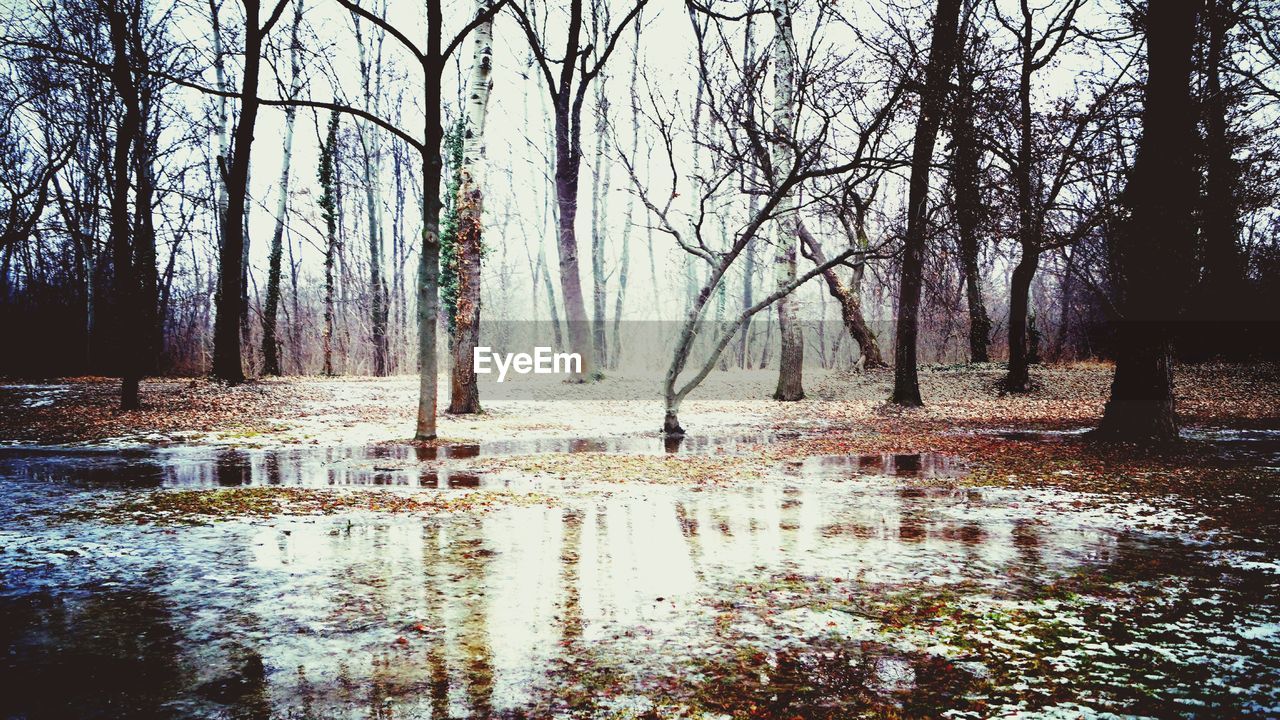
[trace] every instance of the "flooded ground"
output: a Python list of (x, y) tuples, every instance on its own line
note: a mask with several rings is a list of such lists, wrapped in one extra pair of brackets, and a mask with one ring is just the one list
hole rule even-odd
[[(595, 483), (476, 468), (475, 458), (564, 453), (703, 457), (752, 453), (774, 433), (664, 441), (658, 438), (518, 440), (421, 448), (390, 444), (357, 448), (86, 450), (11, 448), (0, 451), (0, 668), (3, 717), (667, 718), (1032, 717), (1280, 717), (1280, 548), (1204, 527), (1182, 506), (1049, 490), (965, 487), (963, 462), (934, 454), (828, 455), (776, 462), (753, 478), (728, 484)], [(345, 508), (305, 515), (206, 518), (196, 525), (84, 513), (148, 493), (294, 487), (455, 498), (483, 492), (494, 502), (467, 512), (393, 513)], [(1272, 463), (1274, 448), (1232, 436), (1227, 452), (1260, 452), (1258, 464)], [(502, 502), (536, 493), (538, 502)]]

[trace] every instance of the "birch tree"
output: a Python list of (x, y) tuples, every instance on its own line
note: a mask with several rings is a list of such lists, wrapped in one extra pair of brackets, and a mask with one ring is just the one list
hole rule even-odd
[(492, 84), (493, 25), (492, 0), (477, 0), (476, 16), (488, 18), (474, 29), (475, 44), (465, 107), (462, 162), (456, 203), (458, 218), (457, 238), (458, 296), (454, 322), (453, 355), (449, 412), (456, 414), (481, 412), (478, 387), (472, 358), (479, 339), (481, 306), (481, 273), (485, 169), (485, 127)]
[[(775, 173), (794, 164), (795, 154), (793, 147), (797, 117), (796, 111), (797, 53), (792, 24), (792, 13), (789, 0), (771, 0), (771, 10), (775, 23), (775, 36), (772, 48), (774, 67), (774, 87), (772, 115), (774, 141), (772, 163)], [(796, 300), (789, 291), (777, 300), (777, 314), (781, 344), (778, 379), (773, 398), (782, 401), (796, 401), (804, 398), (803, 381), (804, 342), (802, 329), (796, 315)], [(783, 289), (795, 282), (797, 267), (797, 238), (796, 201), (787, 194), (780, 199), (775, 225), (774, 260), (775, 289)]]
[[(290, 178), (295, 124), (297, 108), (291, 105), (285, 108), (285, 123), (280, 176), (278, 183), (275, 213), (276, 220), (270, 248), (266, 300), (262, 321), (262, 346), (264, 374), (281, 375), (277, 331), (277, 319), (280, 300), (281, 268), (283, 256), (283, 238), (287, 221)], [(294, 0), (294, 14), (290, 33), (289, 56), (290, 79), (287, 97), (291, 99), (300, 95), (302, 76), (299, 57), (300, 53), (299, 30), (303, 14), (304, 0)]]

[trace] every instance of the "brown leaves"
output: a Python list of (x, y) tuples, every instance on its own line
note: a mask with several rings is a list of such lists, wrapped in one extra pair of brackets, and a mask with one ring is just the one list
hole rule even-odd
[(70, 520), (92, 519), (120, 523), (170, 523), (187, 524), (227, 518), (320, 515), (357, 511), (399, 514), (433, 514), (457, 512), (483, 512), (500, 506), (519, 505), (553, 504), (555, 500), (543, 494), (490, 491), (423, 491), (405, 492), (356, 488), (245, 487), (239, 488), (200, 490), (160, 490), (114, 504), (87, 507), (63, 513), (60, 518)]

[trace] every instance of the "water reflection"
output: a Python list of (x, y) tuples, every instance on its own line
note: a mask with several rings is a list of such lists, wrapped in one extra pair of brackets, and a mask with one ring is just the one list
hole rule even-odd
[(687, 437), (677, 442), (645, 436), (592, 439), (533, 439), (433, 445), (393, 444), (340, 448), (251, 449), (204, 447), (199, 448), (109, 449), (0, 448), (0, 476), (20, 477), (47, 482), (81, 485), (108, 485), (126, 487), (233, 487), (253, 485), (322, 486), (361, 485), (448, 488), (476, 488), (491, 480), (491, 486), (506, 487), (511, 477), (482, 478), (472, 473), (453, 471), (446, 467), (422, 470), (420, 463), (539, 453), (712, 454), (750, 452), (776, 438), (773, 433), (753, 433), (734, 436)]
[[(1138, 583), (1190, 571), (1196, 550), (1114, 530), (1116, 518), (1012, 491), (939, 488), (917, 481), (955, 470), (945, 459), (927, 456), (814, 458), (776, 478), (726, 487), (635, 486), (568, 500), (564, 506), (504, 507), (482, 515), (455, 514), (429, 518), (348, 516), (242, 521), (179, 529), (75, 523), (49, 525), (17, 518), (4, 529), (0, 587), (6, 678), (18, 678), (18, 692), (0, 695), (2, 716), (261, 717), (603, 717), (654, 712), (654, 699), (691, 692), (712, 711), (762, 717), (848, 717), (864, 713), (936, 718), (938, 709), (960, 705), (976, 676), (923, 651), (895, 647), (866, 632), (866, 619), (804, 604), (815, 588), (844, 588), (836, 597), (856, 608), (892, 589), (955, 589), (1015, 601), (1079, 571), (1144, 573)], [(162, 481), (206, 484), (338, 482), (344, 474), (399, 483), (407, 474), (393, 470), (343, 470), (344, 451), (325, 453), (222, 453), (208, 460), (142, 465), (163, 470)], [(1276, 594), (1267, 590), (1230, 609), (1234, 623), (1261, 625), (1276, 612)], [(480, 477), (435, 473), (412, 481), (444, 488), (485, 482)], [(29, 474), (0, 481), (0, 491), (58, 475), (51, 461)], [(71, 677), (86, 679), (78, 689), (59, 691)], [(381, 448), (375, 464), (401, 458)], [(119, 459), (117, 469), (140, 465), (136, 457)], [(1232, 602), (1224, 589), (1213, 602)]]

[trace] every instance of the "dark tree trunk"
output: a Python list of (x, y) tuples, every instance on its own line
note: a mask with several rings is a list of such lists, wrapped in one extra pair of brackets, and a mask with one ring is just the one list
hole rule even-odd
[(907, 218), (897, 311), (897, 329), (895, 341), (895, 381), (891, 402), (905, 406), (922, 406), (918, 380), (917, 359), (918, 316), (922, 284), (922, 272), (927, 230), (927, 205), (930, 167), (947, 90), (947, 84), (955, 58), (960, 0), (938, 0), (933, 26), (924, 87), (921, 92), (921, 108), (914, 137), (908, 199)]
[(1132, 211), (1128, 224), (1113, 241), (1121, 285), (1120, 308), (1122, 315), (1117, 332), (1116, 373), (1098, 434), (1104, 437), (1137, 441), (1171, 440), (1177, 436), (1169, 343), (1169, 323), (1176, 318), (1190, 283), (1194, 234), (1193, 209), (1199, 192), (1193, 154), (1196, 118), (1190, 90), (1191, 60), (1198, 8), (1197, 3), (1153, 2), (1147, 8), (1148, 77), (1143, 115), (1143, 131), (1125, 199)]
[(1204, 20), (1208, 32), (1205, 59), (1205, 84), (1202, 105), (1204, 127), (1205, 191), (1203, 202), (1203, 255), (1204, 273), (1193, 315), (1209, 332), (1202, 344), (1204, 350), (1193, 354), (1205, 356), (1215, 352), (1233, 355), (1236, 331), (1222, 322), (1233, 316), (1238, 318), (1244, 305), (1240, 291), (1245, 283), (1245, 268), (1238, 242), (1239, 230), (1237, 196), (1239, 188), (1239, 166), (1232, 156), (1233, 148), (1228, 133), (1228, 118), (1232, 100), (1222, 82), (1223, 65), (1227, 62), (1227, 35), (1234, 22), (1231, 0), (1209, 0)]
[(151, 163), (154, 157), (155, 140), (147, 128), (151, 101), (150, 93), (140, 87), (139, 129), (134, 160), (136, 182), (134, 256), (134, 271), (139, 295), (136, 302), (136, 309), (138, 313), (141, 369), (144, 373), (153, 374), (159, 370), (161, 352), (163, 348), (163, 318), (160, 313), (159, 277), (156, 259), (156, 235), (153, 209), (155, 186)]
[(1038, 265), (1039, 251), (1036, 246), (1023, 245), (1023, 255), (1012, 274), (1010, 301), (1009, 332), (1009, 355), (1008, 372), (1004, 381), (1004, 388), (1010, 392), (1027, 392), (1030, 386), (1029, 367), (1030, 360), (1028, 338), (1027, 334), (1030, 290)]
[(436, 353), (440, 302), (439, 288), (440, 272), (440, 216), (443, 205), (440, 192), (443, 168), (441, 149), (443, 134), (441, 102), (441, 76), (443, 69), (441, 30), (443, 22), (440, 2), (432, 0), (427, 3), (428, 14), (427, 61), (423, 63), (425, 108), (424, 115), (424, 143), (420, 155), (423, 177), (423, 217), (422, 244), (417, 281), (419, 401), (415, 425), (415, 441), (433, 440), (437, 436), (438, 378), (438, 358)]
[(576, 230), (580, 158), (577, 133), (577, 122), (573, 122), (571, 132), (570, 101), (566, 88), (555, 104), (557, 159), (554, 178), (558, 207), (558, 251), (561, 289), (571, 349), (582, 358), (582, 373), (574, 378), (579, 382), (591, 379), (594, 356), (591, 340), (591, 324), (588, 318), (580, 279)]
[(958, 90), (953, 115), (953, 129), (952, 184), (954, 191), (954, 209), (965, 282), (970, 329), (969, 334), (970, 360), (975, 363), (989, 362), (988, 346), (991, 328), (981, 291), (979, 226), (981, 217), (981, 196), (979, 188), (979, 173), (980, 153), (975, 125), (974, 92), (974, 74), (968, 61), (961, 61), (958, 76)]
[(1009, 361), (1007, 374), (1003, 382), (1004, 389), (1011, 392), (1025, 392), (1029, 390), (1027, 319), (1030, 287), (1037, 269), (1040, 250), (1040, 230), (1033, 203), (1033, 186), (1031, 82), (1034, 69), (1034, 56), (1031, 17), (1024, 15), (1022, 41), (1022, 58), (1018, 91), (1019, 109), (1018, 124), (1019, 128), (1017, 160), (1013, 168), (1016, 189), (1018, 218), (1018, 236), (1021, 248), (1021, 258), (1012, 275), (1010, 293), (1010, 312), (1008, 328)]
[(283, 254), (283, 222), (279, 219), (273, 234), (269, 257), (268, 281), (262, 321), (262, 336), (263, 370), (264, 374), (276, 376), (282, 375), (279, 359), (279, 343), (277, 337), (277, 324), (279, 307)]
[(278, 16), (271, 18), (265, 28), (260, 26), (261, 7), (258, 0), (245, 0), (244, 69), (241, 93), (241, 109), (235, 130), (230, 160), (225, 169), (228, 198), (224, 229), (224, 241), (219, 254), (220, 277), (215, 324), (213, 374), (219, 379), (233, 383), (243, 382), (244, 376), (241, 355), (241, 322), (246, 310), (244, 306), (244, 277), (246, 269), (243, 256), (246, 246), (244, 221), (247, 205), (250, 154), (259, 106), (258, 98), (259, 74), (263, 38)]
[(113, 85), (125, 108), (117, 129), (112, 161), (113, 188), (110, 207), (113, 280), (119, 349), (117, 357), (122, 378), (120, 408), (130, 410), (139, 408), (139, 387), (142, 371), (141, 324), (137, 321), (139, 290), (134, 270), (131, 244), (132, 226), (129, 208), (130, 172), (130, 153), (140, 136), (141, 116), (138, 97), (127, 49), (127, 17), (117, 8), (108, 9), (113, 56), (112, 73)]

